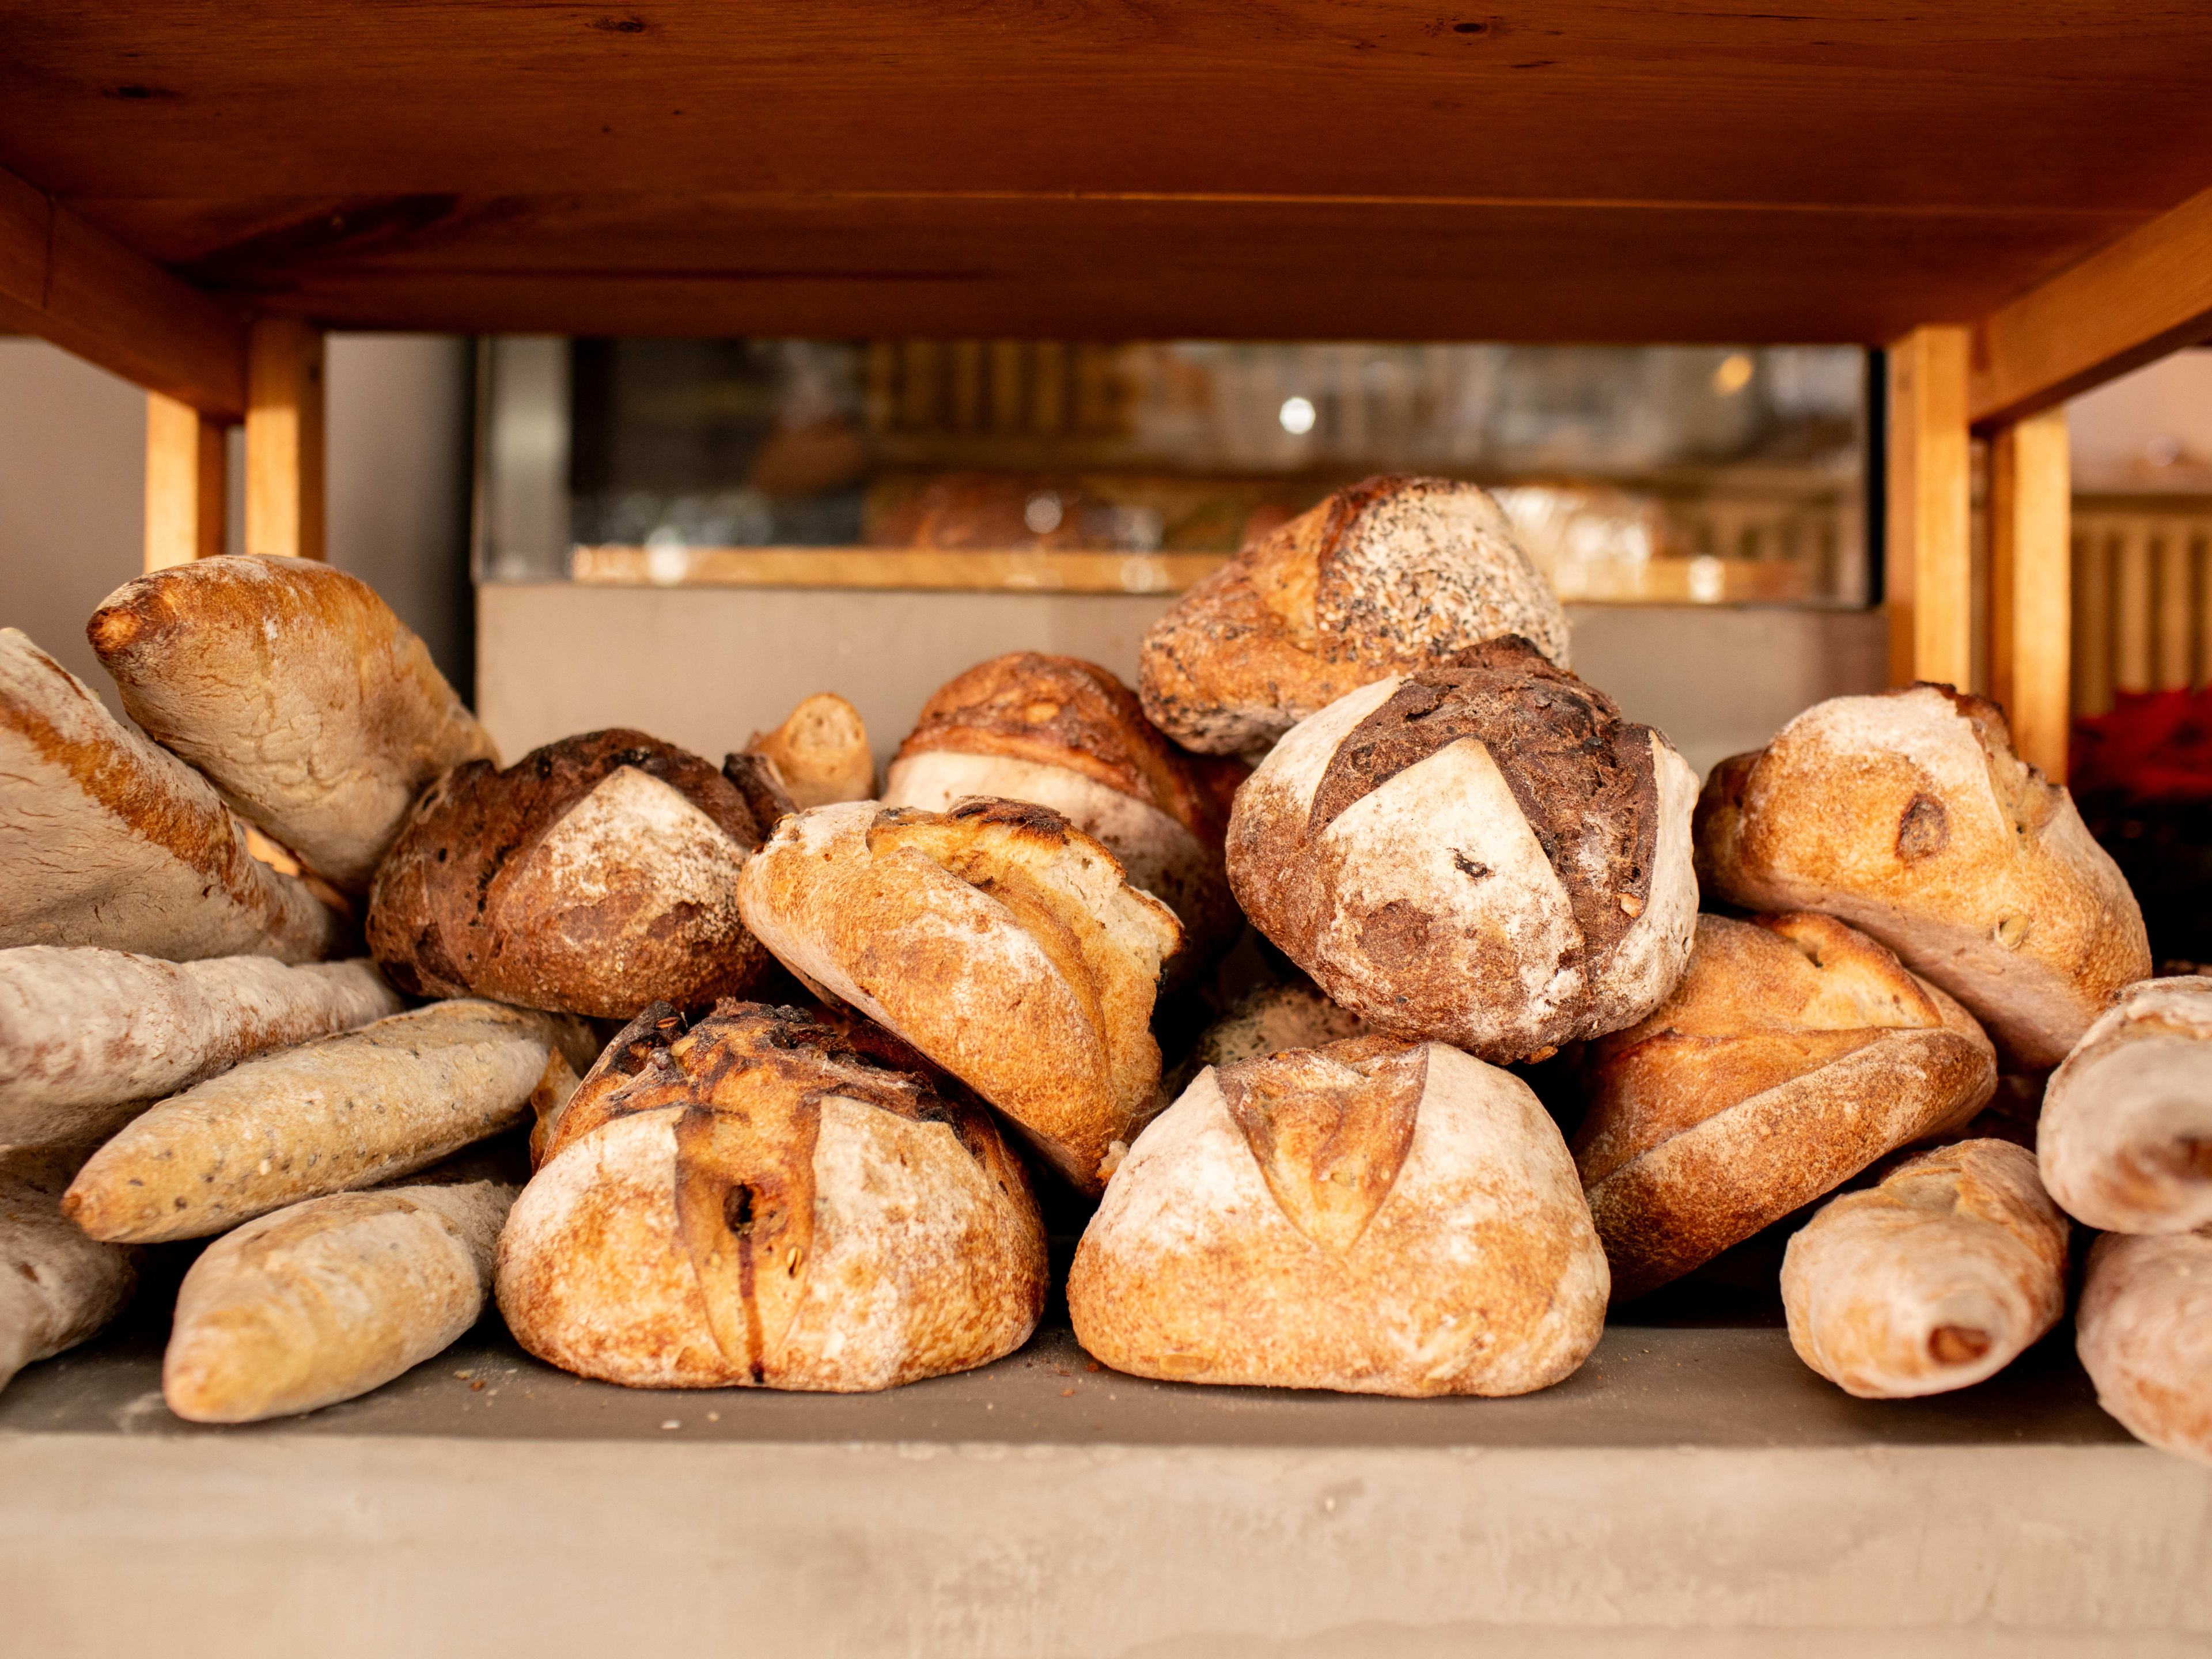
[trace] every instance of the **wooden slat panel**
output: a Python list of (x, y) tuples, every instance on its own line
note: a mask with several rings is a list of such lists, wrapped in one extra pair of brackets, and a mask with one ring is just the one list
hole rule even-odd
[(2017, 752), (2057, 782), (2065, 779), (2070, 728), (2071, 583), (2069, 451), (2063, 410), (2038, 416), (2000, 433), (1991, 446), (1989, 505), (1990, 533), (1990, 692), (2008, 712)]
[(574, 550), (570, 575), (578, 582), (625, 586), (685, 586), (1042, 592), (1080, 593), (1166, 593), (1183, 591), (1226, 564), (1225, 555), (831, 548), (721, 548), (653, 549), (634, 546), (588, 546)]
[(2102, 527), (2085, 526), (2074, 536), (2073, 711), (2077, 714), (2100, 715), (2112, 706), (2112, 537)]
[(221, 422), (159, 392), (148, 394), (144, 568), (150, 571), (225, 552), (228, 463), (225, 428)]
[(2126, 524), (2116, 534), (2114, 545), (2112, 681), (2114, 690), (2138, 693), (2153, 689), (2154, 592), (2153, 532), (2139, 521)]
[(291, 319), (271, 318), (257, 320), (251, 333), (249, 405), (246, 423), (245, 533), (246, 552), (321, 559), (325, 552), (325, 350), (322, 333)]
[(2193, 671), (2194, 580), (2190, 536), (2185, 523), (2169, 529), (2154, 544), (2156, 595), (2154, 621), (2154, 684), (2159, 690), (2183, 690), (2191, 685)]
[(1893, 683), (1926, 678), (1970, 689), (1972, 675), (1972, 614), (1969, 457), (1966, 417), (1967, 336), (1963, 328), (1923, 326), (1892, 346), (1889, 352), (1887, 558)]

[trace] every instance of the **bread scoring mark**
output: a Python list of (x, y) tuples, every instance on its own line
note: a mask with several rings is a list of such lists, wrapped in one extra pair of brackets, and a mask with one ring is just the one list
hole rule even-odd
[(1910, 866), (1942, 852), (1949, 842), (1948, 814), (1941, 801), (1923, 792), (1915, 792), (1901, 814), (1895, 845), (1898, 858)]
[(1392, 1189), (1409, 1153), (1427, 1074), (1428, 1047), (1384, 1041), (1364, 1058), (1352, 1059), (1345, 1045), (1328, 1051), (1293, 1050), (1223, 1068), (1216, 1076), (1224, 1102), (1285, 1218), (1315, 1245), (1340, 1255), (1355, 1247)]

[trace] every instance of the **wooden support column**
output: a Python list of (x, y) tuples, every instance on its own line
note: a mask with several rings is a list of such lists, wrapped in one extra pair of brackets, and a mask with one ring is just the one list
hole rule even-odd
[(1990, 476), (1990, 693), (2008, 712), (2016, 751), (2055, 782), (2065, 780), (2070, 727), (2071, 568), (2069, 453), (2064, 410), (2058, 407), (2000, 429), (1992, 440)]
[(325, 341), (319, 331), (293, 319), (264, 318), (253, 323), (249, 335), (245, 472), (245, 536), (247, 553), (324, 558)]
[(1894, 343), (1888, 351), (1887, 513), (1885, 567), (1890, 631), (1890, 678), (1893, 684), (1928, 678), (1969, 689), (1972, 633), (1970, 495), (1967, 402), (1969, 333), (1964, 327), (1925, 326)]
[(225, 551), (228, 476), (225, 428), (221, 422), (161, 393), (149, 393), (145, 474), (145, 568), (149, 572)]

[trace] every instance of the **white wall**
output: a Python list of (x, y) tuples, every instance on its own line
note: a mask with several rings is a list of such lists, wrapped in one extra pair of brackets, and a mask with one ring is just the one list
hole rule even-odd
[(2087, 394), (2069, 405), (2068, 420), (2075, 489), (2093, 493), (2212, 489), (2212, 349), (2177, 353)]

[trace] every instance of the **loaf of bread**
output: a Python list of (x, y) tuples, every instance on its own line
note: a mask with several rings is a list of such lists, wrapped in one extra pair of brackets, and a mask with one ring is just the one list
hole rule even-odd
[(93, 1241), (63, 1216), (60, 1199), (84, 1153), (83, 1148), (0, 1148), (0, 1389), (26, 1364), (54, 1355), (95, 1334), (122, 1310), (136, 1283), (135, 1252), (125, 1247)]
[(1192, 750), (1221, 755), (1255, 751), (1356, 689), (1388, 676), (1437, 667), (1483, 641), (1518, 634), (1562, 668), (1568, 664), (1568, 623), (1555, 595), (1515, 539), (1498, 503), (1477, 485), (1441, 479), (1377, 477), (1336, 494), (1243, 550), (1231, 564), (1193, 588), (1147, 632), (1141, 646), (1139, 689), (1146, 714), (1168, 736)]
[(1881, 695), (1834, 698), (1800, 714), (1764, 750), (1725, 760), (1707, 779), (1697, 813), (1698, 876), (1710, 892), (1753, 910), (1819, 909), (1838, 916), (1888, 945), (1908, 967), (1954, 996), (1978, 1018), (2011, 1066), (2034, 1071), (2057, 1066), (2120, 987), (2150, 973), (2143, 918), (2115, 863), (2090, 837), (2069, 794), (2016, 757), (2002, 711), (1988, 701), (1925, 683)]
[(1835, 1198), (1790, 1240), (1780, 1279), (1791, 1343), (1806, 1364), (1854, 1396), (1870, 1399), (1908, 1398), (1965, 1388), (1994, 1375), (2050, 1329), (2064, 1310), (2069, 1226), (2037, 1179), (2033, 1154), (2007, 1141), (1972, 1139), (1907, 1159), (1873, 1188)]
[(1520, 1079), (1443, 1045), (1370, 1037), (1210, 1069), (1139, 1136), (1084, 1234), (1067, 1285), (1077, 1340), (1103, 1363), (1137, 1375), (1184, 1382), (1309, 1388), (1405, 1395), (1522, 1394), (1560, 1381), (1580, 1364), (1601, 1336), (1607, 1291), (1607, 1267), (1558, 1128)]
[(417, 793), (443, 772), (468, 760), (497, 760), (490, 740), (434, 665), (425, 646), (364, 582), (319, 562), (284, 557), (241, 556), (197, 560), (142, 575), (112, 593), (88, 623), (88, 640), (117, 683), (126, 712), (149, 735), (210, 777), (233, 807), (343, 890), (364, 891)]
[(368, 912), (368, 947), (393, 983), (411, 995), (487, 997), (529, 1007), (625, 1020), (656, 1000), (690, 1007), (753, 988), (769, 964), (738, 918), (736, 877), (761, 831), (736, 786), (702, 759), (635, 731), (616, 729), (564, 739), (536, 750), (505, 771), (477, 761), (452, 771), (424, 793), (377, 875)]
[(78, 1174), (64, 1199), (65, 1212), (90, 1237), (112, 1242), (149, 1243), (211, 1235), (308, 1198), (379, 1185), (414, 1172), (526, 1120), (573, 1088), (598, 1046), (581, 1022), (477, 1001), (442, 1002), (246, 1062), (153, 1107), (101, 1147)]
[(768, 759), (795, 805), (801, 808), (870, 799), (874, 792), (874, 766), (868, 735), (859, 713), (846, 698), (825, 691), (805, 698), (775, 731), (753, 733), (746, 750)]
[(1610, 1262), (1615, 1299), (1626, 1300), (1669, 1281), (1838, 1187), (1891, 1150), (1967, 1121), (1995, 1090), (1995, 1054), (1976, 1023), (1950, 998), (1905, 969), (1885, 947), (1824, 915), (1793, 914), (1740, 921), (1701, 915), (1686, 971), (1669, 998), (1640, 1024), (1595, 1042), (1583, 1057), (1588, 1110), (1573, 1139), (1576, 1160)]
[(250, 953), (300, 963), (343, 953), (347, 927), (297, 877), (280, 875), (249, 854), (244, 827), (198, 772), (117, 721), (89, 690), (15, 629), (0, 628), (0, 842), (8, 851), (0, 868), (0, 948), (32, 945), (103, 947), (181, 961)]
[(1201, 1071), (1209, 1066), (1220, 1068), (1291, 1048), (1316, 1048), (1368, 1034), (1364, 1022), (1331, 1001), (1309, 983), (1282, 982), (1260, 985), (1244, 994), (1201, 1031), (1192, 1049), (1164, 1085), (1170, 1098), (1178, 1097)]
[(2212, 978), (2191, 975), (2143, 981), (2124, 988), (2051, 1077), (2044, 1093), (2037, 1142), (2044, 1182), (2063, 1209), (2091, 1227), (2125, 1233), (2185, 1232), (2212, 1225)]
[(1231, 800), (1247, 769), (1237, 762), (1190, 755), (1176, 748), (1146, 720), (1136, 696), (1106, 669), (1072, 658), (1018, 652), (988, 661), (956, 678), (932, 696), (887, 772), (884, 804), (942, 813), (967, 796), (999, 797), (1048, 806), (1107, 847), (1121, 864), (1129, 883), (1168, 903), (1183, 927), (1184, 945), (1170, 970), (1180, 977), (1211, 963), (1234, 941), (1244, 921), (1228, 888), (1221, 850)]
[(1450, 665), (1375, 681), (1298, 726), (1267, 758), (1237, 796), (1226, 848), (1230, 882), (1249, 919), (1333, 999), (1382, 1032), (1438, 1038), (1492, 1061), (1518, 1060), (1636, 1022), (1668, 994), (1686, 958), (1698, 900), (1689, 848), (1695, 776), (1661, 733), (1624, 721), (1612, 702), (1517, 638), (1475, 646)]
[(2150, 1236), (2105, 1233), (2091, 1249), (2076, 1318), (2077, 1350), (2104, 1408), (2140, 1440), (2170, 1453), (2212, 1465), (2212, 1231)]
[(878, 1389), (985, 1364), (1018, 1348), (1035, 1327), (1047, 1289), (1044, 1232), (1025, 1176), (981, 1107), (922, 1072), (901, 1069), (897, 1050), (811, 1021), (799, 1010), (726, 1002), (686, 1031), (671, 1008), (647, 1010), (611, 1045), (560, 1118), (499, 1242), (498, 1303), (516, 1340), (535, 1355), (580, 1375), (642, 1388), (752, 1386), (842, 1392)]
[(1166, 906), (1128, 884), (1110, 852), (1051, 810), (1021, 802), (969, 799), (944, 815), (858, 803), (815, 809), (783, 821), (739, 878), (742, 915), (754, 934), (811, 989), (887, 1027), (996, 1107), (1076, 1187), (1094, 1195), (1103, 1188), (1102, 1167), (1158, 1109), (1159, 1048), (1148, 1027), (1162, 964), (1178, 946), (1180, 927)]
[(227, 957), (179, 963), (94, 947), (23, 946), (0, 951), (0, 1145), (52, 1145), (100, 1139), (162, 1098), (252, 1056), (367, 1024), (401, 1010), (401, 1001), (367, 961), (289, 967), (262, 957)]

